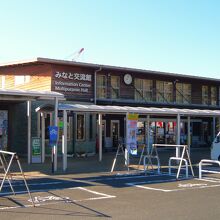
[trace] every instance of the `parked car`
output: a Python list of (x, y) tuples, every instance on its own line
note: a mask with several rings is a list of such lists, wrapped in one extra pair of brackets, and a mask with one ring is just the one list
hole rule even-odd
[(219, 160), (220, 162), (220, 131), (216, 136), (212, 144), (211, 151), (211, 159), (214, 160)]

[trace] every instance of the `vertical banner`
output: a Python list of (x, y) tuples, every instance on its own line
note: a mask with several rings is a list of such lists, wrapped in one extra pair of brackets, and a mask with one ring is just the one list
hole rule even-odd
[(132, 155), (137, 155), (137, 135), (136, 137), (137, 130), (138, 114), (128, 114), (127, 119), (127, 139), (126, 144), (127, 142), (127, 148), (128, 152)]

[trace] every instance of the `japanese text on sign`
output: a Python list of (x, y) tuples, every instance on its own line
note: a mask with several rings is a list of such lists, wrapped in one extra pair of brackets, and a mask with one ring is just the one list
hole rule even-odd
[(55, 74), (55, 78), (61, 79), (59, 78), (65, 79), (76, 80), (83, 81), (87, 81), (91, 82), (92, 80), (92, 75), (90, 74), (77, 73), (65, 72), (56, 72)]

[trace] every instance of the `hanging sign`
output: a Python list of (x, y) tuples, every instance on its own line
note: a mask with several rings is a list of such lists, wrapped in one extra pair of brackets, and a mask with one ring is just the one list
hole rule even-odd
[(40, 163), (42, 162), (41, 153), (41, 138), (37, 137), (32, 137), (32, 143), (31, 141), (32, 147), (32, 163)]
[(137, 130), (138, 114), (128, 114), (127, 119), (127, 148), (128, 152), (132, 155), (137, 155), (137, 139), (136, 134)]

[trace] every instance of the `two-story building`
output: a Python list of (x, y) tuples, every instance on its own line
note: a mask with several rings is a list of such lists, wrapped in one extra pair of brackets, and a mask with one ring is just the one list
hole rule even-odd
[[(43, 58), (38, 58), (32, 60), (8, 63), (0, 65), (0, 90), (1, 98), (4, 91), (17, 91), (56, 92), (64, 95), (65, 99), (58, 102), (61, 103), (94, 104), (101, 105), (143, 107), (166, 108), (174, 109), (207, 110), (214, 111), (220, 109), (220, 79), (202, 77), (179, 74), (111, 66)], [(0, 110), (0, 148), (6, 145), (8, 150), (14, 150), (21, 153), (27, 153), (27, 124), (24, 119), (26, 108), (25, 100), (11, 102), (10, 99), (1, 99)], [(86, 154), (94, 154), (97, 150), (98, 143), (97, 134), (97, 114), (81, 112), (72, 112), (68, 114), (67, 123), (68, 153), (77, 155)], [(44, 137), (45, 141), (45, 152), (49, 154), (48, 139), (48, 126), (53, 124), (53, 101), (41, 101), (34, 99), (31, 103), (32, 110), (31, 137)], [(219, 117), (204, 117), (199, 115), (192, 115), (190, 122), (191, 147), (210, 147), (213, 137), (219, 127)], [(113, 151), (117, 146), (118, 140), (125, 137), (125, 114), (111, 114), (107, 112), (103, 114), (102, 123), (102, 138), (103, 146), (106, 151)], [(176, 118), (168, 115), (162, 116), (154, 113), (150, 118), (151, 141), (155, 143), (176, 143)], [(140, 114), (138, 124), (138, 133), (137, 131), (138, 142), (142, 143), (146, 141), (146, 116)], [(181, 117), (181, 143), (186, 143), (188, 135), (187, 117)], [(58, 151), (61, 151), (61, 137), (63, 126), (62, 112), (58, 112), (58, 124), (60, 135)], [(44, 112), (42, 121), (42, 111), (33, 111), (38, 107), (43, 110), (44, 104), (50, 104), (51, 110), (45, 111)]]

